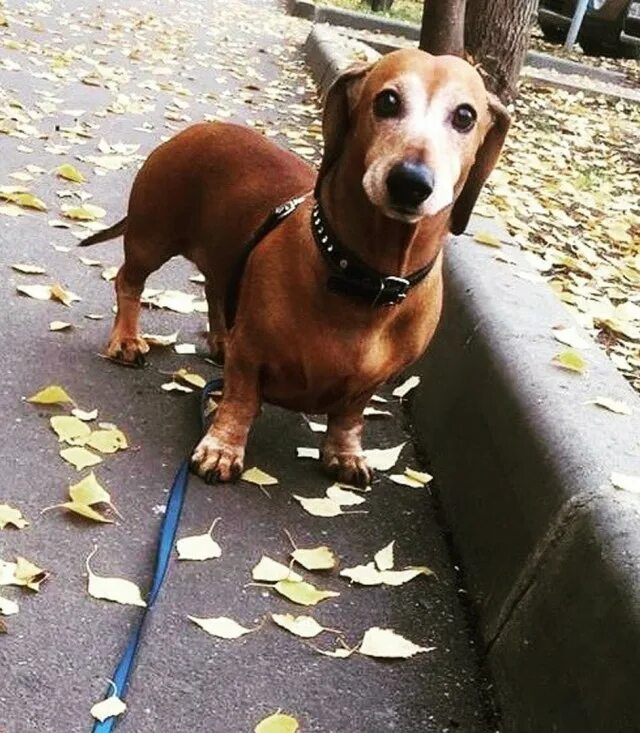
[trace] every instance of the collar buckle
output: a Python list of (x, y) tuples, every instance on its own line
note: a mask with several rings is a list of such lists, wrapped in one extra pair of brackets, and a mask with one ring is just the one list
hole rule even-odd
[(396, 305), (405, 299), (411, 284), (409, 280), (405, 278), (396, 276), (387, 276), (380, 279), (380, 290), (375, 299), (375, 304), (386, 305)]

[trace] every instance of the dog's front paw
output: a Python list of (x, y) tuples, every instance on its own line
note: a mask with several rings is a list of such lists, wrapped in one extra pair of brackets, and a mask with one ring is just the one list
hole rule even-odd
[(149, 351), (149, 346), (145, 340), (141, 336), (127, 337), (121, 337), (117, 334), (113, 334), (107, 347), (106, 355), (109, 359), (129, 365), (136, 366), (143, 366), (145, 363), (145, 356)]
[(354, 453), (336, 452), (324, 449), (322, 456), (322, 461), (325, 471), (333, 478), (340, 482), (360, 487), (364, 487), (370, 484), (373, 477), (372, 471), (368, 465), (366, 459), (362, 454)]
[(191, 459), (191, 469), (208, 483), (236, 481), (240, 476), (243, 470), (244, 450), (243, 446), (232, 445), (226, 444), (208, 433), (202, 439), (195, 449)]

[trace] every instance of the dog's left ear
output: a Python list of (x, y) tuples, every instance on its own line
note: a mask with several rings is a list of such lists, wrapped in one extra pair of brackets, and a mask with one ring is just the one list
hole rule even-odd
[(370, 63), (357, 63), (345, 69), (329, 88), (325, 100), (322, 126), (324, 142), (324, 151), (316, 183), (315, 192), (318, 196), (321, 181), (341, 153), (349, 127), (350, 117), (360, 85), (373, 64)]
[(449, 229), (455, 235), (464, 233), (476, 201), (483, 186), (497, 162), (510, 125), (510, 115), (500, 101), (492, 94), (488, 93), (489, 110), (493, 118), (493, 123), (487, 133), (483, 142), (477, 152), (475, 161), (469, 173), (465, 183), (453, 206)]

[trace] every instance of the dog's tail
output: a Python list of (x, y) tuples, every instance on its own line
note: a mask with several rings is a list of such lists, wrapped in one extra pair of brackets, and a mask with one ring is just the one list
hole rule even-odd
[(103, 242), (117, 237), (123, 234), (126, 230), (127, 216), (115, 224), (88, 237), (79, 242), (77, 246), (84, 247)]

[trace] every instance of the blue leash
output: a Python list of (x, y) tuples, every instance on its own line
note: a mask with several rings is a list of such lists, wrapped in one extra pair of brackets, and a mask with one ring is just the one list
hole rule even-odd
[[(136, 627), (131, 634), (127, 645), (112, 678), (118, 696), (124, 700), (133, 669), (145, 624), (159, 594), (167, 572), (189, 480), (189, 459), (184, 459), (181, 464), (174, 479), (167, 504), (166, 511), (161, 524), (156, 553), (156, 559), (152, 585), (147, 600), (147, 604)], [(220, 390), (223, 384), (222, 378), (217, 378), (210, 381), (202, 390), (201, 411), (203, 425), (206, 421), (206, 408), (208, 399), (212, 392)], [(113, 716), (101, 722), (96, 720), (91, 733), (109, 733), (116, 727), (118, 716)], [(108, 689), (105, 699), (112, 694), (112, 688)]]

